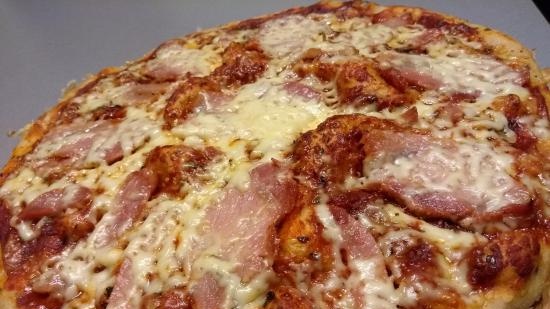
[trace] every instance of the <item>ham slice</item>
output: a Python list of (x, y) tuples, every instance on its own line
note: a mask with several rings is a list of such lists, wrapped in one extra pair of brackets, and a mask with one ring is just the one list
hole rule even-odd
[(392, 28), (396, 28), (401, 26), (405, 26), (413, 23), (413, 18), (411, 13), (403, 13), (393, 8), (388, 8), (372, 16), (372, 22), (376, 24), (382, 24)]
[(208, 53), (199, 49), (193, 49), (184, 47), (184, 42), (180, 40), (176, 39), (164, 43), (155, 50), (150, 59), (143, 68), (143, 74), (151, 78), (157, 82), (173, 81), (182, 78), (188, 74), (199, 76), (207, 75), (210, 71), (210, 67), (206, 59), (209, 55)]
[(198, 281), (192, 288), (192, 296), (194, 301), (193, 304), (194, 304), (193, 308), (198, 309), (221, 309), (225, 298), (225, 290), (210, 273), (206, 273), (203, 277), (201, 277)]
[(408, 43), (409, 47), (417, 50), (421, 50), (428, 44), (442, 40), (444, 37), (444, 35), (442, 31), (438, 29), (427, 29), (426, 31), (419, 35), (411, 39)]
[(61, 214), (64, 210), (69, 208), (80, 209), (88, 207), (93, 198), (91, 190), (83, 186), (77, 185), (71, 185), (61, 189), (53, 189), (38, 196), (32, 201), (20, 212), (19, 217), (23, 220), (34, 220), (39, 219), (45, 216), (52, 217)]
[[(477, 97), (484, 94), (500, 95), (520, 88), (524, 80), (522, 74), (512, 68), (489, 57), (476, 57), (466, 54), (455, 54), (450, 52), (446, 55), (434, 57), (418, 54), (407, 54), (392, 52), (385, 52), (376, 56), (376, 61), (380, 64), (381, 74), (388, 83), (401, 90), (411, 87), (421, 90), (438, 90), (442, 93), (450, 94), (461, 93)], [(439, 37), (436, 30), (430, 30), (426, 34), (416, 38), (422, 43), (431, 42)], [(501, 90), (506, 87), (514, 90)]]
[(366, 259), (374, 256), (380, 253), (376, 241), (365, 226), (355, 219), (344, 209), (335, 206), (331, 206), (330, 211), (341, 230), (343, 242), (342, 247), (347, 252), (347, 258), (352, 260), (361, 259)]
[(151, 170), (146, 168), (141, 170), (133, 172), (129, 174), (119, 190), (114, 202), (116, 208), (113, 215), (112, 221), (103, 226), (99, 227), (98, 236), (96, 240), (96, 246), (100, 247), (107, 245), (116, 239), (129, 229), (133, 224), (141, 215), (145, 207), (146, 202), (150, 199), (157, 185), (157, 175)]
[(305, 48), (304, 42), (317, 35), (322, 32), (326, 33), (330, 31), (329, 27), (321, 23), (318, 23), (311, 19), (298, 15), (290, 15), (284, 17), (271, 20), (266, 22), (261, 26), (258, 34), (259, 40), (262, 48), (271, 56), (279, 57), (286, 56), (293, 56), (301, 54)]
[[(265, 163), (253, 169), (250, 173), (250, 184), (244, 191), (237, 188), (228, 188), (218, 202), (211, 205), (207, 208), (204, 217), (199, 225), (199, 234), (192, 240), (190, 245), (191, 249), (183, 257), (185, 271), (191, 273), (197, 279), (190, 287), (194, 308), (219, 308), (225, 300), (226, 293), (233, 293), (220, 284), (213, 274), (200, 259), (213, 257), (232, 264), (236, 266), (226, 270), (240, 277), (241, 283), (247, 283), (260, 272), (269, 271), (273, 262), (276, 241), (275, 236), (275, 225), (281, 218), (292, 210), (298, 197), (296, 193), (296, 183), (286, 175), (286, 169), (275, 163)], [(220, 277), (223, 273), (216, 272)], [(200, 262), (199, 266), (193, 265)]]
[(342, 239), (341, 250), (345, 255), (345, 260), (351, 273), (347, 281), (346, 286), (354, 302), (354, 308), (361, 308), (376, 309), (380, 307), (389, 308), (396, 308), (384, 295), (380, 295), (382, 289), (393, 290), (393, 284), (390, 280), (385, 268), (384, 259), (376, 241), (366, 226), (352, 216), (345, 210), (341, 208), (333, 206), (329, 206), (330, 211), (336, 223), (340, 228)]
[[(323, 298), (314, 300), (317, 307), (331, 306), (335, 299), (345, 299), (347, 304), (353, 303), (352, 308), (396, 308), (386, 296), (383, 291), (393, 291), (393, 285), (386, 272), (383, 256), (374, 238), (367, 227), (359, 221), (357, 217), (352, 215), (345, 209), (331, 203), (327, 206), (320, 204), (316, 210), (317, 214), (322, 222), (325, 230), (323, 234), (326, 239), (332, 243), (334, 258), (333, 269), (327, 274), (321, 277), (323, 281), (318, 282), (320, 276), (311, 283), (317, 289), (321, 287)], [(308, 272), (316, 272), (316, 269), (307, 269), (309, 264), (305, 264), (299, 268), (300, 276), (307, 276)], [(305, 289), (302, 284), (301, 291), (307, 293), (312, 287)]]
[(151, 103), (155, 101), (168, 90), (169, 84), (167, 83), (135, 83), (130, 85), (121, 97), (120, 100), (125, 105), (139, 105), (143, 104), (146, 105)]
[(132, 262), (128, 259), (124, 259), (118, 271), (112, 291), (108, 301), (107, 309), (129, 309), (133, 308), (131, 301), (132, 292), (134, 291), (135, 287), (132, 269)]
[(287, 213), (291, 210), (294, 204), (295, 196), (294, 186), (290, 179), (278, 178), (283, 173), (283, 169), (272, 163), (268, 163), (260, 166), (251, 171), (250, 187), (244, 192), (234, 188), (229, 189), (219, 203), (208, 208), (203, 226), (205, 233), (204, 238), (207, 243), (221, 243), (220, 252), (223, 258), (237, 262), (237, 271), (246, 281), (259, 272), (270, 266), (273, 250), (272, 246), (274, 242), (274, 225)]
[(393, 67), (391, 68), (387, 68), (381, 69), (380, 74), (390, 85), (403, 92), (407, 90), (407, 88), (411, 87), (415, 87), (424, 90), (431, 90), (440, 88), (442, 86), (442, 82), (431, 75), (430, 74), (418, 71), (412, 68), (398, 68)]
[(458, 220), (471, 216), (482, 218), (491, 216), (502, 211), (510, 212), (509, 206), (524, 208), (531, 200), (530, 194), (526, 187), (508, 175), (507, 169), (513, 161), (513, 157), (492, 150), (491, 146), (460, 144), (453, 142), (434, 139), (428, 136), (410, 133), (395, 133), (373, 130), (367, 134), (366, 155), (363, 172), (367, 180), (363, 183), (369, 190), (380, 192), (401, 204), (415, 214), (428, 218)]
[[(90, 153), (94, 151), (93, 147), (97, 139), (105, 139), (116, 131), (116, 122), (103, 120), (99, 120), (91, 123), (79, 122), (74, 122), (68, 125), (63, 125), (58, 127), (44, 137), (41, 143), (31, 156), (31, 165), (39, 176), (48, 179), (56, 179), (60, 178), (69, 171), (73, 169), (85, 168), (87, 163), (86, 159)], [(100, 150), (105, 152), (102, 155), (107, 162), (112, 162), (121, 156), (116, 152), (120, 145), (116, 145)]]
[(306, 101), (315, 100), (319, 100), (320, 96), (319, 92), (312, 88), (298, 81), (292, 81), (287, 83), (282, 87), (290, 94), (295, 95), (296, 95), (303, 98)]
[(366, 199), (386, 198), (405, 208), (414, 214), (425, 218), (459, 220), (470, 218), (477, 220), (492, 220), (503, 215), (520, 215), (530, 208), (531, 196), (529, 190), (509, 173), (515, 159), (513, 155), (495, 146), (449, 140), (437, 139), (426, 133), (398, 126), (392, 121), (358, 115), (340, 115), (328, 119), (316, 129), (302, 135), (296, 142), (291, 156), (294, 160), (293, 171), (314, 186), (326, 189), (331, 200), (347, 200), (346, 194), (361, 189)]

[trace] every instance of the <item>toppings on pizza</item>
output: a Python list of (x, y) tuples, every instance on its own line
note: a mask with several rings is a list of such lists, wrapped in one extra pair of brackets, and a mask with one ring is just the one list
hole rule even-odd
[(78, 88), (70, 89), (58, 106), (34, 123), (0, 177), (0, 241), (1, 251), (0, 302), (22, 308), (488, 308), (525, 308), (539, 301), (550, 275), (549, 230), (550, 136), (547, 103), (549, 93), (527, 50), (497, 32), (419, 8), (387, 7), (355, 1), (346, 3), (324, 2), (196, 33), (164, 43), (151, 53), (120, 68), (107, 68)]

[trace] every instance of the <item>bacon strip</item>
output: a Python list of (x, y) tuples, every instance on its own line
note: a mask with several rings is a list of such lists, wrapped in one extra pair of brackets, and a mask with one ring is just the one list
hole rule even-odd
[(309, 101), (314, 99), (317, 100), (320, 98), (320, 93), (314, 89), (306, 85), (296, 81), (292, 81), (284, 84), (283, 89), (285, 89), (289, 94), (296, 95), (303, 98), (305, 101)]
[(342, 234), (343, 242), (342, 247), (346, 250), (347, 258), (350, 260), (366, 259), (380, 253), (375, 239), (369, 232), (366, 227), (356, 220), (344, 209), (334, 206), (330, 206), (330, 211), (336, 222), (340, 227)]
[(171, 128), (179, 124), (183, 121), (200, 105), (201, 93), (218, 93), (221, 91), (219, 85), (215, 82), (208, 78), (190, 77), (182, 85), (177, 88), (167, 100), (167, 104), (165, 108), (163, 116), (166, 124), (164, 125), (168, 128)]

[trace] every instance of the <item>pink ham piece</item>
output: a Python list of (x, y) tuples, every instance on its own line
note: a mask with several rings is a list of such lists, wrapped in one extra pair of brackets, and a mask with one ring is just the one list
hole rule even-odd
[[(425, 55), (384, 52), (376, 56), (381, 76), (391, 85), (403, 92), (411, 87), (416, 88), (420, 91), (429, 90), (438, 90), (451, 95), (461, 93), (468, 95), (474, 99), (486, 91), (491, 92), (511, 83), (522, 85), (525, 81), (521, 73), (508, 66), (488, 57), (472, 57), (467, 55), (457, 56), (450, 53), (443, 57), (432, 57)], [(436, 40), (440, 37), (436, 30), (429, 30), (426, 34), (422, 34), (412, 41), (413, 46), (417, 44), (422, 45)], [(457, 57), (463, 57), (464, 60), (456, 61)], [(494, 86), (495, 90), (486, 90)]]
[(399, 68), (391, 67), (381, 69), (380, 73), (386, 82), (400, 91), (404, 92), (410, 87), (415, 87), (420, 88), (423, 90), (431, 90), (440, 88), (443, 84), (443, 83), (429, 74), (417, 71), (412, 68)]
[(298, 96), (304, 99), (304, 101), (317, 100), (321, 97), (320, 96), (319, 92), (312, 88), (298, 81), (290, 81), (292, 82), (285, 83), (283, 87), (289, 94)]
[(169, 83), (133, 83), (129, 87), (117, 102), (120, 101), (121, 105), (146, 105), (152, 103), (158, 99), (161, 95), (165, 93), (169, 86)]
[(197, 112), (203, 111), (210, 112), (218, 112), (223, 110), (224, 105), (230, 101), (233, 97), (232, 95), (226, 94), (222, 92), (206, 91), (201, 91), (197, 108)]
[(388, 8), (376, 14), (372, 17), (372, 22), (375, 24), (382, 24), (392, 28), (396, 28), (401, 26), (405, 26), (413, 23), (413, 19), (411, 13), (406, 13), (404, 14), (397, 12), (391, 8)]
[[(229, 188), (218, 202), (208, 207), (200, 229), (200, 235), (192, 244), (193, 249), (184, 259), (186, 271), (194, 273), (198, 270), (193, 268), (192, 263), (205, 251), (210, 255), (214, 252), (218, 258), (235, 263), (236, 267), (230, 271), (241, 277), (242, 282), (247, 282), (260, 272), (270, 268), (274, 254), (275, 232), (275, 224), (294, 207), (297, 196), (296, 184), (285, 174), (286, 170), (275, 163), (267, 163), (254, 168), (250, 173), (250, 182), (248, 188), (243, 191), (237, 188)], [(206, 271), (191, 287), (194, 308), (207, 309), (221, 308), (225, 298), (226, 288), (221, 286), (212, 273)]]
[(143, 68), (143, 74), (157, 82), (173, 81), (184, 77), (188, 75), (201, 76), (206, 75), (210, 72), (203, 66), (201, 66), (200, 62), (204, 56), (204, 52), (199, 49), (184, 48), (184, 42), (178, 39), (174, 39), (166, 42), (161, 45), (155, 50), (150, 59)]
[[(116, 130), (116, 122), (103, 120), (99, 120), (91, 123), (76, 122), (58, 127), (45, 136), (35, 152), (31, 156), (31, 165), (39, 176), (49, 179), (57, 179), (61, 177), (70, 170), (82, 168), (86, 168), (86, 159), (89, 153), (93, 151), (94, 142), (98, 139), (107, 137)], [(104, 155), (106, 161), (111, 163), (121, 158), (119, 151), (116, 149), (121, 147), (115, 144), (112, 149), (107, 149)], [(47, 149), (53, 145), (59, 145), (57, 149)], [(45, 152), (45, 156), (42, 155), (41, 152)]]
[(133, 224), (141, 215), (146, 203), (150, 198), (156, 188), (157, 182), (157, 175), (151, 170), (146, 168), (129, 174), (119, 190), (114, 202), (115, 207), (113, 220), (106, 225), (100, 227), (99, 236), (96, 240), (96, 246), (101, 247), (107, 245), (116, 239), (129, 229)]
[(221, 309), (225, 298), (225, 291), (223, 287), (219, 284), (212, 274), (206, 273), (203, 277), (198, 280), (196, 284), (192, 287), (193, 307), (195, 309)]
[[(429, 218), (457, 221), (467, 217), (489, 218), (500, 212), (515, 213), (514, 209), (524, 209), (531, 201), (530, 193), (525, 186), (512, 178), (506, 171), (507, 167), (494, 158), (498, 154), (489, 148), (479, 148), (482, 146), (462, 145), (449, 141), (440, 140), (424, 135), (403, 132), (395, 133), (388, 131), (372, 130), (367, 135), (365, 147), (366, 157), (363, 169), (366, 180), (363, 184), (365, 190), (380, 193), (402, 205), (414, 214)], [(480, 158), (472, 158), (473, 154)], [(477, 176), (483, 173), (484, 177)], [(479, 187), (485, 188), (482, 192)]]
[(235, 188), (229, 189), (219, 203), (208, 208), (203, 228), (205, 232), (204, 241), (209, 244), (221, 243), (220, 252), (223, 258), (237, 262), (236, 272), (240, 274), (243, 280), (247, 281), (257, 273), (270, 266), (273, 249), (274, 225), (294, 207), (295, 193), (292, 180), (279, 177), (285, 171), (272, 162), (259, 166), (250, 172), (250, 187), (243, 192)]
[(391, 177), (380, 182), (372, 182), (367, 186), (367, 190), (380, 192), (401, 205), (416, 215), (428, 218), (437, 219), (447, 219), (457, 221), (473, 214), (475, 209), (475, 205), (471, 200), (477, 197), (463, 197), (457, 192), (435, 191), (431, 191), (421, 194), (417, 194), (407, 189), (410, 184), (402, 180), (396, 180)]
[(132, 264), (131, 260), (125, 258), (119, 268), (111, 294), (108, 301), (107, 309), (129, 309), (133, 308), (133, 307), (130, 301), (131, 295), (135, 288), (134, 279), (132, 269)]
[(246, 282), (259, 272), (271, 266), (275, 240), (275, 224), (294, 207), (296, 196), (295, 183), (289, 178), (284, 175), (285, 170), (274, 163), (269, 163), (256, 167), (250, 174), (250, 187), (244, 191), (234, 188), (228, 189), (220, 201), (206, 210), (206, 215), (202, 225), (203, 236), (195, 246), (192, 256), (188, 257), (190, 264), (204, 250), (213, 246), (222, 259), (235, 262), (237, 266), (234, 271)]
[[(380, 284), (392, 286), (384, 266), (384, 260), (376, 241), (369, 231), (367, 227), (353, 217), (344, 209), (333, 205), (329, 205), (329, 209), (336, 223), (339, 227), (341, 232), (342, 240), (340, 249), (351, 273), (348, 280), (353, 280), (353, 285), (349, 291), (354, 302), (354, 308), (359, 308), (378, 309), (371, 307), (365, 303), (365, 299), (379, 296), (365, 294), (365, 291), (374, 280), (377, 281), (376, 285), (380, 286)], [(367, 261), (374, 266), (367, 269), (362, 269), (356, 264)]]
[(330, 206), (330, 211), (341, 230), (343, 242), (342, 247), (345, 249), (349, 259), (353, 260), (358, 259), (365, 259), (380, 254), (376, 241), (372, 235), (371, 235), (366, 227), (354, 218), (344, 209), (334, 206)]
[(124, 151), (120, 142), (117, 142), (112, 148), (106, 149), (103, 156), (106, 163), (110, 165), (122, 159), (124, 155)]
[(427, 29), (426, 31), (407, 42), (409, 46), (410, 47), (416, 49), (422, 49), (425, 45), (442, 40), (444, 36), (441, 30), (437, 29)]
[(23, 220), (34, 220), (39, 219), (45, 216), (52, 217), (61, 214), (66, 209), (72, 208), (79, 209), (87, 207), (91, 202), (93, 197), (91, 190), (83, 186), (77, 185), (71, 185), (61, 189), (54, 189), (40, 195), (33, 200), (20, 212), (19, 217)]

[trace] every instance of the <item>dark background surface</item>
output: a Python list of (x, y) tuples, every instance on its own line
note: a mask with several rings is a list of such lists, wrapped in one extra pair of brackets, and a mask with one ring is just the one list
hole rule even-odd
[[(112, 1), (34, 0), (0, 0), (0, 165), (6, 161), (17, 140), (6, 136), (7, 131), (18, 129), (37, 117), (56, 102), (61, 90), (70, 80), (79, 80), (89, 73), (96, 72), (106, 66), (119, 65), (128, 60), (139, 57), (166, 39), (192, 32), (201, 27), (211, 27), (233, 20), (247, 18), (298, 5), (310, 4), (314, 1), (289, 1), (285, 0), (269, 1), (247, 0), (219, 1), (212, 0), (190, 1), (168, 0), (156, 1), (140, 0), (132, 1), (116, 0)], [(531, 0), (463, 0), (459, 1), (441, 0), (379, 0), (383, 4), (401, 4), (419, 6), (461, 17), (473, 22), (490, 26), (510, 34), (529, 47), (535, 49), (537, 59), (542, 66), (550, 66), (550, 26)], [(541, 0), (544, 6), (550, 0)]]
[(549, 24), (550, 22), (550, 1), (546, 0), (534, 0), (534, 2), (538, 8), (544, 16)]

